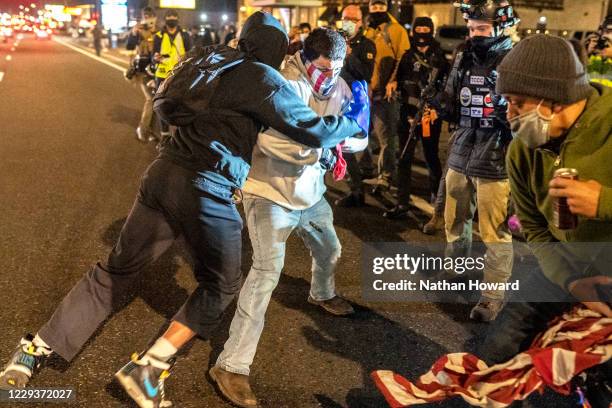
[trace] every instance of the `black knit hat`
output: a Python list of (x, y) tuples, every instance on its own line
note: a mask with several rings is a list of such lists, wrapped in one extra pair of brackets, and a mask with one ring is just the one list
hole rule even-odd
[(388, 1), (386, 0), (370, 0), (369, 3), (370, 7), (371, 6), (375, 4), (381, 4), (388, 5)]
[(434, 29), (434, 24), (432, 19), (428, 17), (416, 17), (414, 21), (412, 28), (419, 27), (429, 27), (433, 33)]
[(539, 98), (562, 104), (571, 104), (587, 98), (593, 90), (589, 83), (585, 68), (579, 60), (570, 43), (562, 38), (548, 35), (539, 34), (527, 38), (519, 42), (510, 53), (508, 53), (498, 67), (499, 76), (497, 80), (496, 89), (498, 94), (514, 94)]

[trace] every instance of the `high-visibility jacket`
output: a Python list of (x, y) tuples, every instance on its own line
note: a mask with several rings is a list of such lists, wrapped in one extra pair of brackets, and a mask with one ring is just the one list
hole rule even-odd
[(164, 30), (156, 33), (155, 35), (161, 39), (161, 46), (159, 52), (162, 56), (161, 61), (157, 64), (156, 77), (162, 78), (166, 78), (182, 56), (185, 54), (185, 45), (183, 39), (182, 31), (178, 31), (172, 40), (171, 36)]

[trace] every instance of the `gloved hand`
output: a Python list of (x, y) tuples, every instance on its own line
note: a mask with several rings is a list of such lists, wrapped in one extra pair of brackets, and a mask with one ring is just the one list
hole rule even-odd
[(367, 88), (367, 83), (364, 81), (353, 81), (352, 87), (353, 99), (349, 105), (348, 110), (344, 115), (344, 116), (356, 121), (363, 133), (367, 136), (369, 131), (370, 115), (370, 107)]
[(333, 152), (332, 149), (327, 148), (323, 148), (325, 149), (322, 149), (321, 157), (319, 160), (319, 162), (323, 168), (327, 171), (329, 171), (333, 169), (336, 163), (336, 156)]

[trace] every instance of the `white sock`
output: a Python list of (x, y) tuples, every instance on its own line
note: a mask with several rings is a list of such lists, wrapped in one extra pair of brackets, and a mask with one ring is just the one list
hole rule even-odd
[(146, 355), (149, 355), (157, 359), (165, 362), (167, 361), (176, 354), (178, 350), (173, 344), (163, 337), (160, 337), (154, 344), (146, 353)]
[(43, 348), (39, 350), (43, 355), (48, 355), (52, 353), (51, 347), (37, 334), (36, 335), (32, 342), (33, 345), (38, 348)]

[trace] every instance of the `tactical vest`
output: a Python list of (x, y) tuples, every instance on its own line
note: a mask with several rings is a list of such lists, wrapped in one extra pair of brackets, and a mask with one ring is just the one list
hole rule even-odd
[(464, 72), (460, 86), (459, 95), (459, 104), (460, 114), (459, 127), (475, 129), (482, 128), (494, 128), (495, 109), (491, 93), (494, 92), (494, 82), (490, 79), (496, 77), (496, 73), (495, 69), (479, 66), (472, 66)]
[(162, 36), (162, 40), (160, 52), (161, 55), (168, 55), (167, 58), (162, 57), (161, 61), (157, 64), (156, 77), (163, 78), (167, 78), (170, 72), (178, 62), (181, 56), (185, 55), (185, 48), (181, 31), (177, 31), (173, 41), (167, 32), (158, 32), (157, 35)]

